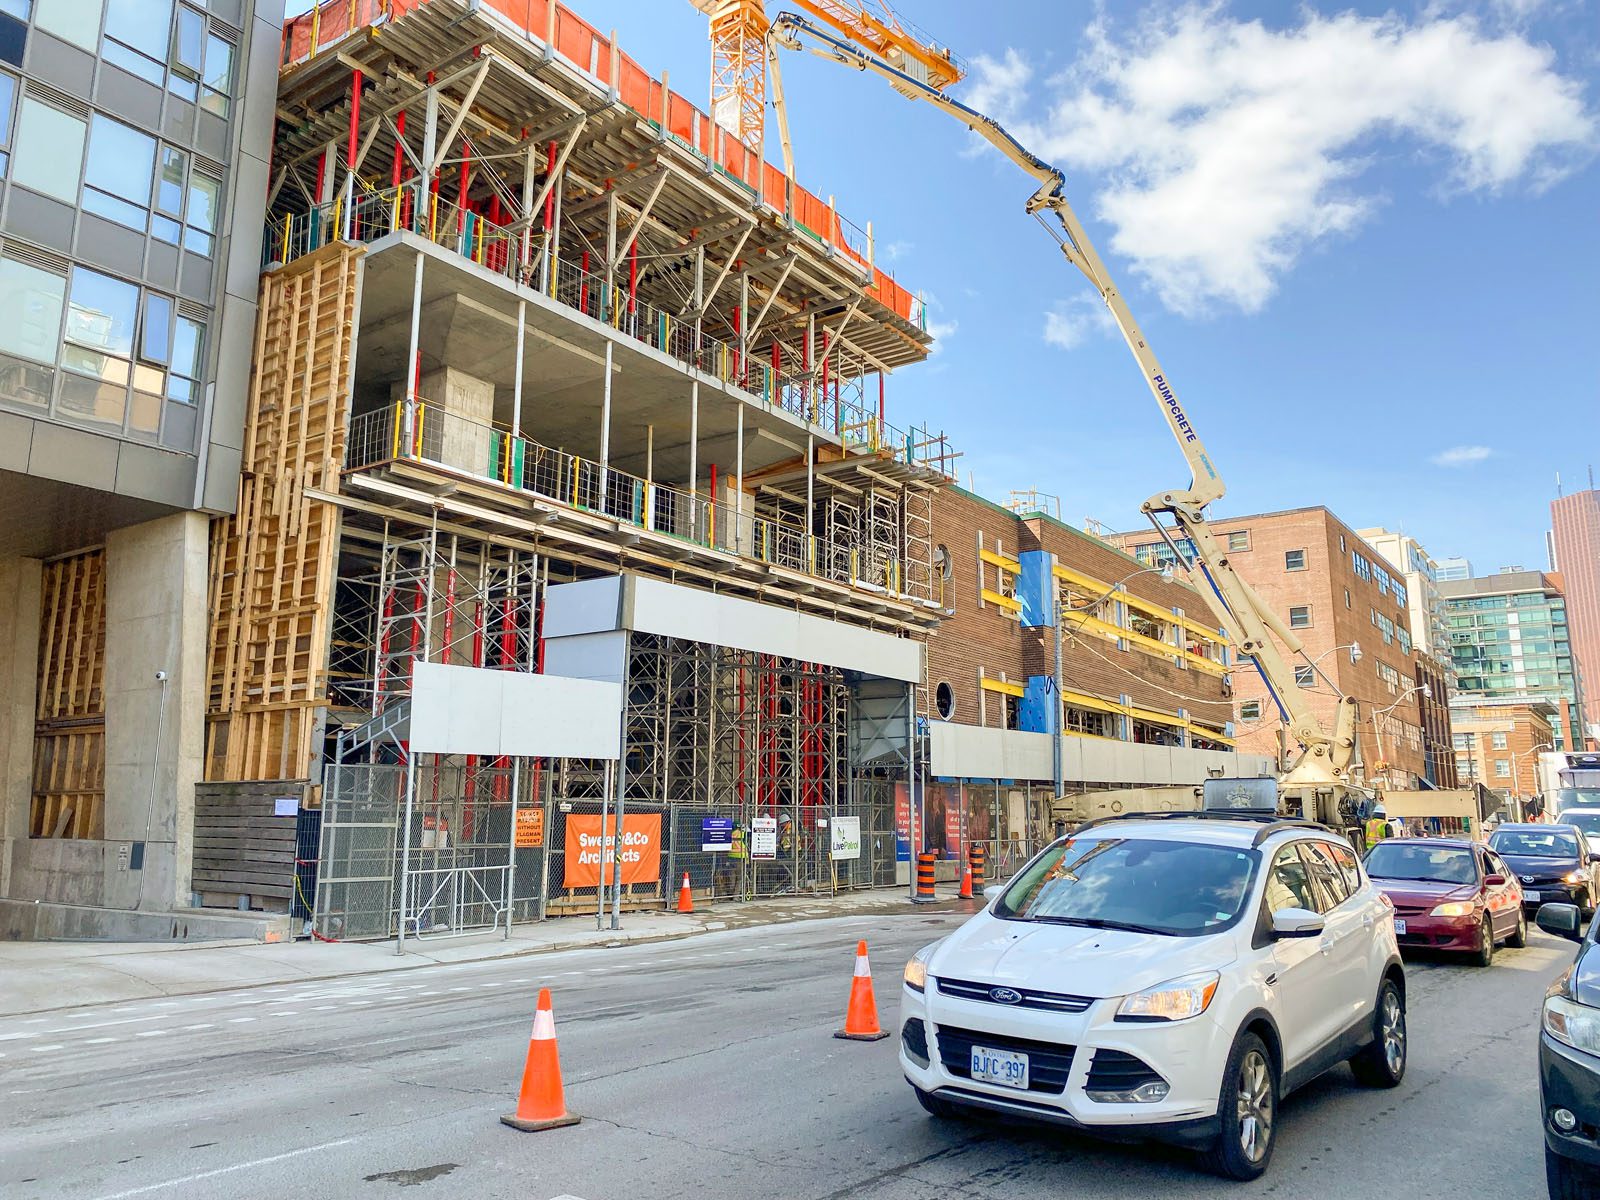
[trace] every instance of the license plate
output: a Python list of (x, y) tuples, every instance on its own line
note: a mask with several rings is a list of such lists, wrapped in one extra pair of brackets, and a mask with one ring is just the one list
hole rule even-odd
[(973, 1080), (1024, 1090), (1028, 1089), (1028, 1058), (1026, 1054), (973, 1046), (971, 1051), (970, 1072)]
[(1524, 889), (1522, 894), (1525, 902), (1539, 902), (1541, 895), (1540, 891)]
[(1403, 919), (1396, 918), (1394, 921), (1395, 934), (1402, 936), (1407, 934), (1407, 922)]

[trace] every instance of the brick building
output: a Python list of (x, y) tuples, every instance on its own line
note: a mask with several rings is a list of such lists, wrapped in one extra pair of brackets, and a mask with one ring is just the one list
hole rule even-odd
[[(1027, 810), (1037, 822), (1054, 785), (1051, 731), (1062, 730), (1061, 774), (1065, 793), (1112, 787), (1200, 783), (1208, 773), (1251, 776), (1271, 772), (1271, 760), (1233, 753), (1230, 646), (1200, 596), (1185, 583), (1171, 581), (1095, 537), (1038, 512), (1016, 513), (960, 489), (947, 486), (934, 499), (933, 523), (941, 539), (933, 554), (946, 617), (930, 636), (922, 716), (929, 721), (932, 787), (959, 788), (959, 799), (971, 805), (975, 795), (1001, 804), (1000, 842), (1017, 834), (1015, 812)], [(1052, 600), (1063, 609), (1058, 719), (1052, 711), (1055, 646)], [(1017, 801), (1008, 815), (1004, 801), (1008, 794)]]
[(1459, 776), (1464, 786), (1479, 782), (1492, 789), (1521, 797), (1531, 797), (1539, 791), (1536, 770), (1539, 752), (1550, 750), (1559, 710), (1547, 700), (1535, 699), (1496, 701), (1474, 696), (1461, 696), (1452, 704), (1454, 750)]
[[(1340, 694), (1354, 696), (1359, 705), (1361, 760), (1366, 780), (1407, 788), (1428, 777), (1416, 651), (1409, 631), (1409, 590), (1357, 533), (1323, 506), (1215, 520), (1211, 526), (1241, 577), (1250, 584), (1303, 643), (1306, 658), (1295, 666), (1296, 683), (1325, 729), (1332, 731)], [(1237, 744), (1242, 751), (1278, 754), (1284, 725), (1260, 674), (1241, 670), (1234, 675), (1238, 710)], [(1172, 561), (1172, 551), (1150, 531), (1120, 535), (1117, 542), (1143, 564), (1157, 566)], [(1353, 659), (1350, 646), (1359, 644), (1360, 654)]]

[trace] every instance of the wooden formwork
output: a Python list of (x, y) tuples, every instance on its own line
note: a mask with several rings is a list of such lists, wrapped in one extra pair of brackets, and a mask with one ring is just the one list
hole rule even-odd
[(311, 767), (321, 715), (327, 703), (328, 649), (339, 525), (336, 506), (307, 496), (308, 490), (336, 493), (345, 452), (361, 248), (335, 243), (263, 276), (237, 511), (212, 523), (210, 553), (210, 610), (207, 780), (230, 781), (305, 778)]
[(43, 568), (30, 834), (35, 837), (102, 838), (104, 825), (106, 570), (104, 550), (96, 549), (47, 563)]

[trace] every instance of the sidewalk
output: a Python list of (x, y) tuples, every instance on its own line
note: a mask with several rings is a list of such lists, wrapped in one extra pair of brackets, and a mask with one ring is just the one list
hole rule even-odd
[(912, 906), (903, 888), (841, 894), (835, 897), (792, 897), (743, 903), (700, 904), (692, 915), (669, 912), (624, 913), (621, 930), (596, 930), (593, 915), (514, 926), (509, 940), (500, 931), (441, 940), (408, 939), (404, 955), (396, 955), (394, 942), (331, 944), (305, 941), (271, 944), (249, 941), (196, 943), (0, 942), (0, 1017), (153, 998), (425, 968), (438, 963), (470, 962), (556, 951), (680, 939), (712, 931), (870, 913), (959, 911), (978, 902), (956, 900), (955, 885), (941, 885), (937, 903)]

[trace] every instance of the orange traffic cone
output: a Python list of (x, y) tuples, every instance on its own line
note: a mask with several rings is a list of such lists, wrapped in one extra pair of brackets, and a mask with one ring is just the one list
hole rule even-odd
[(862, 940), (858, 942), (850, 996), (844, 1028), (834, 1033), (836, 1038), (864, 1041), (876, 1041), (890, 1036), (879, 1025), (872, 984), (866, 942)]
[(973, 899), (973, 880), (970, 859), (964, 867), (958, 894), (958, 898), (965, 899)]
[(500, 1117), (504, 1124), (523, 1131), (535, 1131), (576, 1124), (580, 1118), (567, 1112), (565, 1107), (550, 993), (548, 989), (540, 989), (516, 1113)]
[(688, 914), (694, 912), (689, 873), (685, 871), (678, 899), (677, 911), (681, 914)]

